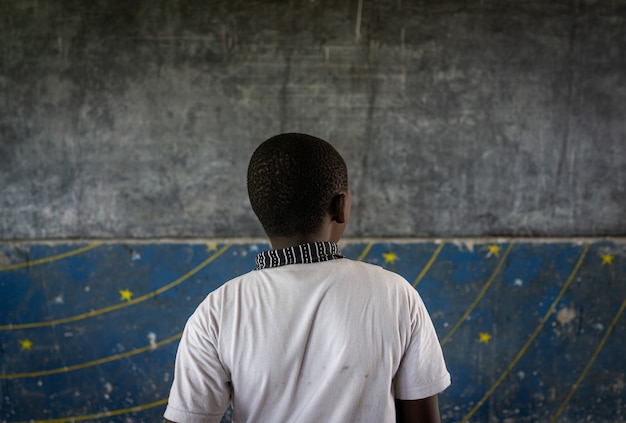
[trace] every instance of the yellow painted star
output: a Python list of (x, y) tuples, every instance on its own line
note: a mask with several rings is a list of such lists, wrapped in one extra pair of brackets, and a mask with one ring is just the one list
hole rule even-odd
[(207, 248), (207, 252), (217, 251), (218, 250), (218, 246), (217, 243), (208, 243), (206, 244)]
[(33, 344), (29, 339), (25, 339), (20, 341), (22, 351), (23, 350), (31, 350)]
[(611, 265), (613, 262), (614, 256), (610, 254), (603, 254), (601, 255), (602, 259), (602, 265), (606, 265), (604, 264)]
[(120, 290), (119, 292), (121, 296), (121, 301), (130, 301), (133, 294), (130, 290), (126, 289), (124, 290)]
[(482, 343), (488, 344), (490, 340), (492, 337), (491, 335), (485, 332), (480, 332), (479, 335), (479, 341)]
[(488, 246), (489, 252), (490, 253), (486, 256), (491, 257), (489, 256), (494, 255), (497, 257), (499, 256), (500, 248), (498, 245), (494, 244)]
[(389, 263), (394, 264), (395, 264), (397, 258), (398, 258), (396, 254), (392, 252), (386, 252), (388, 253), (384, 253), (383, 256), (385, 260), (385, 264)]

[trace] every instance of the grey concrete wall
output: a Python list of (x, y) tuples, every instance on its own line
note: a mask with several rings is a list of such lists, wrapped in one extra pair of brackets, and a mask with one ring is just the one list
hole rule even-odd
[(349, 165), (355, 203), (347, 236), (594, 236), (626, 234), (626, 1), (350, 1), (106, 1), (0, 1), (0, 239), (155, 237), (231, 237), (264, 235), (249, 207), (245, 189), (245, 172), (250, 154), (263, 139), (282, 131), (304, 131), (328, 139), (344, 154)]

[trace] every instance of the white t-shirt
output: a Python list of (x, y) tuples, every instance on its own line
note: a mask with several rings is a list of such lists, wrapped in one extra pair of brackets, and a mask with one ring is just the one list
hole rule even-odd
[(441, 392), (451, 383), (432, 322), (418, 292), (401, 276), (373, 265), (343, 258), (319, 263), (293, 264), (250, 272), (230, 281), (207, 296), (187, 322), (178, 350), (173, 384), (165, 417), (179, 423), (218, 422), (232, 401), (234, 422), (395, 422), (394, 398), (407, 400), (425, 398)]

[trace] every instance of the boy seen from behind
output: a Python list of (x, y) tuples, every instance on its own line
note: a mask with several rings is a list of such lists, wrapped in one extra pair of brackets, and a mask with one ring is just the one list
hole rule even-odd
[(450, 385), (450, 378), (431, 319), (418, 293), (403, 277), (377, 266), (344, 258), (337, 244), (343, 234), (350, 214), (351, 196), (345, 162), (330, 144), (311, 135), (288, 133), (270, 138), (259, 146), (252, 156), (248, 170), (248, 191), (251, 204), (270, 241), (272, 249), (257, 255), (255, 269), (228, 282), (208, 295), (188, 320), (177, 353), (174, 379), (165, 416), (168, 421), (182, 423), (219, 422), (228, 406), (233, 405), (233, 422), (440, 422), (437, 394)]

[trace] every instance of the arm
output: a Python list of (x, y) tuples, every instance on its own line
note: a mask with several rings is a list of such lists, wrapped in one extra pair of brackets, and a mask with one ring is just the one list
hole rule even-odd
[(396, 423), (440, 423), (440, 416), (438, 404), (438, 395), (434, 395), (423, 399), (415, 400), (400, 400), (396, 399)]
[(174, 369), (174, 376), (164, 416), (165, 421), (169, 423), (193, 420), (219, 423), (230, 402), (230, 392), (229, 375), (222, 365), (216, 345), (214, 325), (212, 313), (205, 300), (188, 320), (178, 347)]

